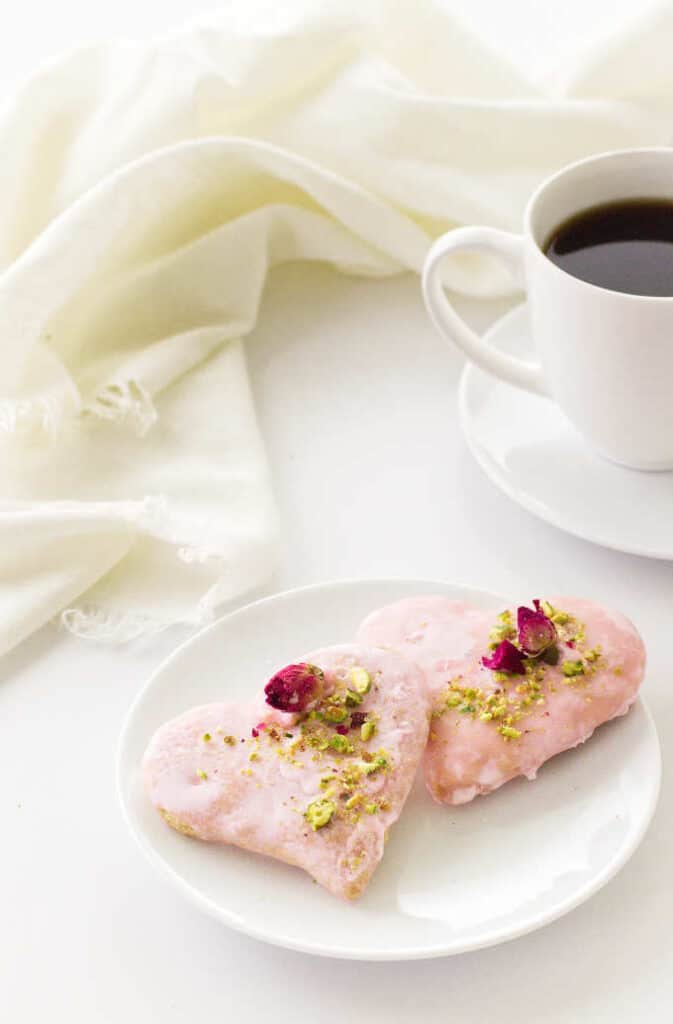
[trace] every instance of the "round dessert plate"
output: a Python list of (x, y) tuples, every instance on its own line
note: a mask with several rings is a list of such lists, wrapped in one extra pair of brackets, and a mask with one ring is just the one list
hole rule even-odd
[[(622, 467), (593, 452), (554, 402), (499, 382), (473, 365), (465, 367), (459, 390), (460, 422), (469, 447), (484, 472), (502, 491), (529, 511), (561, 529), (598, 544), (624, 552), (661, 559), (673, 559), (673, 472), (643, 472)], [(534, 349), (529, 330), (526, 304), (522, 304), (503, 317), (486, 333), (488, 343), (504, 351), (521, 356), (533, 355)]]
[(518, 779), (489, 796), (455, 809), (434, 804), (419, 778), (399, 821), (391, 830), (384, 858), (361, 900), (344, 903), (322, 889), (302, 871), (233, 847), (204, 843), (183, 836), (166, 826), (143, 794), (139, 762), (156, 727), (191, 706), (231, 698), (246, 699), (266, 681), (274, 669), (324, 645), (352, 640), (359, 622), (369, 611), (399, 598), (434, 592), (500, 611), (506, 603), (502, 597), (449, 584), (416, 580), (364, 580), (325, 584), (292, 591), (253, 603), (218, 621), (177, 650), (155, 673), (131, 708), (122, 734), (118, 757), (118, 787), (126, 822), (151, 863), (196, 905), (234, 929), (284, 947), (320, 955), (367, 960), (397, 960), (443, 956), (499, 943), (549, 923), (591, 896), (623, 866), (645, 834), (656, 804), (660, 778), (660, 757), (655, 725), (641, 700), (626, 717), (603, 726), (588, 743), (547, 763), (534, 783)]

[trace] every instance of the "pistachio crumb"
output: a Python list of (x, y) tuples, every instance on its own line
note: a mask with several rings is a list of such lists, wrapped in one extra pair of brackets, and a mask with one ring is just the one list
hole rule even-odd
[(207, 733), (204, 733), (202, 738), (204, 742), (210, 742), (212, 738), (211, 734), (209, 732), (205, 732)]
[(336, 806), (332, 800), (325, 798), (318, 798), (310, 803), (304, 812), (304, 816), (315, 832), (316, 831), (328, 824), (332, 817), (336, 811)]
[(207, 773), (202, 769), (197, 770), (197, 774), (201, 779), (206, 780), (208, 776), (207, 777)]
[(326, 721), (336, 724), (340, 724), (344, 722), (348, 714), (345, 708), (337, 705), (329, 705), (324, 712), (324, 717)]
[(361, 741), (366, 742), (370, 740), (376, 731), (376, 724), (372, 721), (368, 720), (363, 723), (360, 730)]
[(371, 678), (368, 672), (363, 668), (359, 666), (354, 666), (350, 672), (350, 679), (353, 689), (358, 695), (362, 696), (369, 692), (371, 685)]
[(521, 735), (521, 731), (508, 725), (504, 725), (499, 728), (500, 734), (506, 739), (518, 739)]
[(353, 746), (344, 736), (338, 734), (331, 737), (329, 744), (330, 747), (340, 753), (351, 753), (355, 750)]
[(562, 667), (563, 675), (568, 678), (576, 677), (584, 674), (584, 666), (581, 660), (575, 660), (573, 661), (564, 661)]

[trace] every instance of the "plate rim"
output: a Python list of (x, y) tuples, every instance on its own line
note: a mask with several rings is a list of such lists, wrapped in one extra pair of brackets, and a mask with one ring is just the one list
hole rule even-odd
[(447, 588), (507, 601), (501, 594), (480, 588), (445, 580), (391, 576), (335, 579), (286, 589), (257, 599), (230, 611), (179, 644), (151, 673), (131, 703), (124, 717), (116, 748), (115, 781), (116, 794), (123, 819), (132, 837), (150, 864), (196, 907), (233, 930), (276, 947), (327, 958), (368, 962), (395, 962), (441, 958), (475, 951), (512, 941), (554, 922), (588, 900), (616, 876), (636, 851), (648, 830), (657, 807), (661, 788), (662, 768), (661, 748), (653, 716), (641, 694), (635, 703), (640, 705), (656, 765), (656, 777), (638, 828), (630, 840), (590, 883), (571, 898), (562, 900), (545, 913), (524, 920), (519, 927), (502, 927), (481, 940), (465, 943), (446, 942), (423, 947), (415, 946), (391, 950), (354, 947), (348, 950), (323, 944), (307, 944), (270, 933), (257, 926), (250, 926), (195, 888), (165, 860), (135, 823), (125, 797), (125, 750), (137, 710), (164, 671), (207, 634), (215, 631), (238, 616), (258, 607), (302, 593), (361, 585), (381, 585), (400, 584)]
[[(584, 529), (565, 523), (561, 517), (549, 511), (541, 510), (527, 490), (518, 489), (509, 483), (506, 476), (498, 471), (497, 463), (485, 455), (486, 449), (477, 441), (470, 427), (472, 417), (468, 407), (470, 389), (474, 387), (476, 378), (490, 376), (468, 361), (462, 371), (457, 390), (458, 414), (460, 428), (469, 450), (486, 477), (511, 500), (540, 520), (566, 533), (603, 548), (627, 554), (656, 560), (673, 561), (673, 548), (663, 549), (620, 543), (604, 539), (590, 529)], [(487, 344), (493, 344), (502, 330), (507, 328), (509, 322), (524, 318), (528, 303), (524, 301), (497, 319), (483, 334), (483, 341)], [(593, 457), (607, 461), (625, 472), (645, 472), (630, 469), (600, 455), (589, 447)], [(552, 403), (554, 399), (538, 396)]]

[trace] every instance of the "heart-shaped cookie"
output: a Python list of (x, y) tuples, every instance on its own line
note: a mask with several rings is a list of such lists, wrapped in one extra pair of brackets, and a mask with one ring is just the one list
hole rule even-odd
[(358, 641), (401, 651), (423, 668), (432, 695), (433, 719), (424, 765), (426, 784), (436, 801), (457, 805), (489, 792), (520, 774), (534, 780), (541, 765), (554, 755), (584, 742), (600, 724), (625, 713), (635, 700), (645, 670), (645, 649), (636, 628), (622, 615), (585, 599), (559, 597), (495, 614), (436, 595), (403, 600), (372, 613), (359, 628)]
[(188, 836), (238, 846), (302, 868), (333, 894), (352, 899), (361, 895), (383, 855), (386, 831), (400, 816), (428, 738), (429, 700), (422, 671), (400, 654), (351, 644), (320, 650), (275, 675), (266, 687), (266, 701), (261, 697), (249, 704), (219, 703), (195, 708), (162, 726), (150, 741), (142, 765), (148, 795), (169, 825)]

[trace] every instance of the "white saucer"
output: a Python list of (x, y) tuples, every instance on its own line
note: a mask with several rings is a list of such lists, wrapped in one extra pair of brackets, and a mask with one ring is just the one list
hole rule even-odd
[[(365, 960), (398, 960), (441, 956), (492, 945), (523, 934), (552, 921), (591, 896), (623, 866), (644, 835), (656, 805), (661, 770), (658, 742), (652, 719), (640, 700), (626, 717), (604, 726), (585, 746), (549, 761), (534, 784), (518, 779), (498, 793), (454, 809), (433, 804), (419, 778), (399, 822), (392, 828), (384, 859), (362, 899), (350, 905), (316, 886), (304, 872), (240, 850), (193, 841), (167, 828), (143, 794), (138, 766), (150, 736), (161, 723), (191, 706), (234, 696), (247, 697), (278, 667), (319, 646), (351, 640), (361, 619), (374, 608), (405, 596), (432, 592), (502, 610), (504, 598), (443, 583), (386, 580), (340, 582), (300, 589), (257, 602), (223, 618), (176, 651), (151, 678), (130, 711), (119, 747), (118, 784), (122, 806), (130, 829), (151, 863), (196, 905), (233, 928), (278, 945), (314, 954)], [(175, 945), (183, 941), (176, 925)]]
[[(469, 447), (487, 476), (506, 494), (530, 512), (566, 531), (603, 546), (648, 557), (673, 560), (673, 472), (644, 472), (623, 468), (594, 453), (551, 401), (501, 383), (474, 366), (466, 366), (459, 389), (460, 422)], [(528, 328), (527, 308), (524, 303), (496, 322), (485, 337), (489, 344), (515, 355), (533, 355), (533, 347)]]

